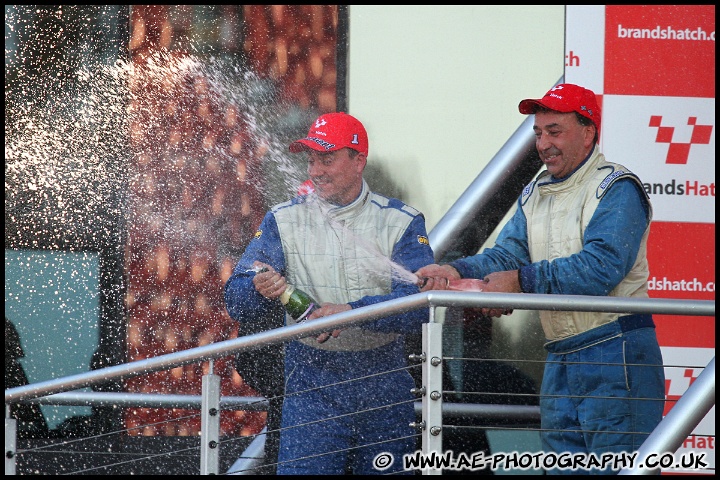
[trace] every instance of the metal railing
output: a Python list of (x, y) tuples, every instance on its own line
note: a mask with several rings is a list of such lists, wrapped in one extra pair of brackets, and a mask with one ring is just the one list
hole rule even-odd
[[(115, 404), (149, 400), (145, 395), (133, 398), (132, 394), (110, 393), (61, 393), (113, 380), (122, 380), (199, 361), (211, 360), (258, 347), (297, 339), (335, 329), (340, 329), (419, 308), (430, 308), (430, 322), (425, 326), (430, 332), (423, 337), (423, 355), (431, 361), (424, 362), (423, 385), (429, 393), (441, 390), (441, 377), (433, 370), (434, 358), (442, 358), (442, 325), (437, 322), (435, 313), (438, 307), (465, 307), (534, 310), (606, 312), (627, 314), (640, 313), (700, 316), (715, 316), (715, 301), (663, 299), (649, 299), (563, 295), (440, 291), (429, 291), (332, 315), (307, 323), (292, 325), (187, 350), (5, 390), (5, 405), (36, 399), (37, 403), (68, 402), (84, 399), (91, 403), (98, 401)], [(714, 357), (704, 371), (678, 403), (642, 446), (640, 454), (656, 451), (674, 452), (714, 404)], [(204, 380), (201, 406), (203, 423), (201, 445), (204, 450), (201, 455), (202, 473), (217, 473), (217, 449), (208, 447), (217, 442), (218, 430), (212, 410), (216, 412), (221, 408), (219, 390), (209, 377), (207, 388)], [(436, 395), (425, 395), (422, 399), (422, 422), (425, 426), (422, 433), (423, 452), (440, 451), (442, 436), (436, 427), (442, 425), (443, 405)], [(6, 472), (14, 473), (15, 438), (13, 421), (6, 416)], [(262, 408), (257, 397), (234, 397), (231, 401), (225, 400), (223, 407)], [(157, 405), (169, 406), (175, 402), (192, 400), (172, 395), (158, 395), (152, 400)], [(636, 469), (622, 473), (649, 474), (648, 470)], [(429, 468), (422, 473), (440, 473)]]

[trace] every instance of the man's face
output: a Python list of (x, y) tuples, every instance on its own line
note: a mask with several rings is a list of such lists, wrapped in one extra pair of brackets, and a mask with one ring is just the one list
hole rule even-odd
[(347, 147), (331, 152), (320, 152), (313, 150), (308, 150), (308, 174), (313, 183), (316, 193), (324, 200), (335, 205), (347, 205), (357, 198), (362, 188), (362, 172), (366, 163), (366, 156), (361, 153), (356, 153)]
[(541, 159), (554, 178), (563, 178), (570, 174), (586, 157), (592, 149), (595, 131), (594, 126), (584, 126), (579, 123), (575, 113), (563, 113), (551, 111), (538, 111), (535, 115), (535, 123), (533, 128), (536, 136), (536, 147)]

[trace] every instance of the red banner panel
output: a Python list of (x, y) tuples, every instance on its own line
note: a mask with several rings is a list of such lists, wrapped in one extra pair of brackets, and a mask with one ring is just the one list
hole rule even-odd
[[(648, 259), (650, 264), (649, 293), (651, 298), (661, 298), (707, 300), (715, 300), (715, 224), (661, 222), (653, 222), (648, 243)], [(715, 317), (664, 315), (654, 315), (660, 345), (715, 348)]]
[(643, 5), (631, 6), (607, 5), (605, 25), (605, 79), (604, 94), (715, 98), (715, 5)]

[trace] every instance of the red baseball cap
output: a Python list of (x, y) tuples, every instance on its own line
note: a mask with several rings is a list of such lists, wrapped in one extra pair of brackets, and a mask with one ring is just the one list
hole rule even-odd
[(599, 135), (601, 119), (601, 113), (597, 101), (595, 93), (590, 90), (580, 86), (572, 84), (559, 84), (548, 91), (542, 99), (528, 99), (522, 100), (519, 104), (519, 111), (523, 114), (535, 114), (539, 106), (562, 113), (576, 112), (589, 119), (593, 122)]
[(328, 152), (335, 151), (346, 147), (368, 155), (368, 137), (365, 129), (361, 122), (354, 117), (343, 112), (325, 114), (318, 117), (309, 130), (307, 136), (290, 144), (289, 149), (294, 154), (309, 149)]

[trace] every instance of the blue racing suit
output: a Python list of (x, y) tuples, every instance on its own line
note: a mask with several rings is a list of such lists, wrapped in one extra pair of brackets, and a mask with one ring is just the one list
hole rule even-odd
[[(565, 179), (555, 179), (545, 171), (524, 189), (514, 215), (502, 230), (495, 245), (480, 254), (451, 262), (463, 278), (482, 278), (492, 272), (519, 269), (521, 290), (527, 293), (647, 297), (648, 268), (645, 247), (653, 211), (648, 198), (638, 178), (621, 165), (607, 162), (597, 148)], [(652, 316), (648, 314), (625, 315), (597, 312), (569, 312), (541, 311), (540, 318), (546, 337), (547, 359), (541, 387), (541, 437), (544, 451), (601, 454), (605, 452), (634, 452), (662, 419), (664, 401), (664, 370)], [(553, 471), (549, 473), (608, 473), (604, 471)]]
[[(415, 449), (414, 431), (409, 425), (415, 418), (411, 389), (415, 386), (406, 364), (403, 334), (417, 333), (428, 319), (428, 309), (419, 309), (368, 322), (342, 330), (338, 337), (319, 344), (314, 336), (290, 342), (285, 349), (285, 397), (282, 414), (278, 474), (370, 474), (402, 472), (402, 457)], [(411, 273), (433, 261), (423, 214), (399, 201), (373, 193), (364, 181), (361, 195), (350, 205), (339, 207), (325, 203), (313, 193), (273, 207), (266, 215), (226, 284), (225, 295), (227, 310), (232, 318), (243, 322), (279, 303), (261, 296), (253, 287), (251, 267), (255, 260), (271, 265), (296, 287), (305, 291), (321, 303), (345, 303), (357, 308), (420, 292)], [(377, 468), (373, 461), (380, 453), (390, 453), (396, 460), (387, 468)], [(295, 322), (286, 314), (286, 325)]]

